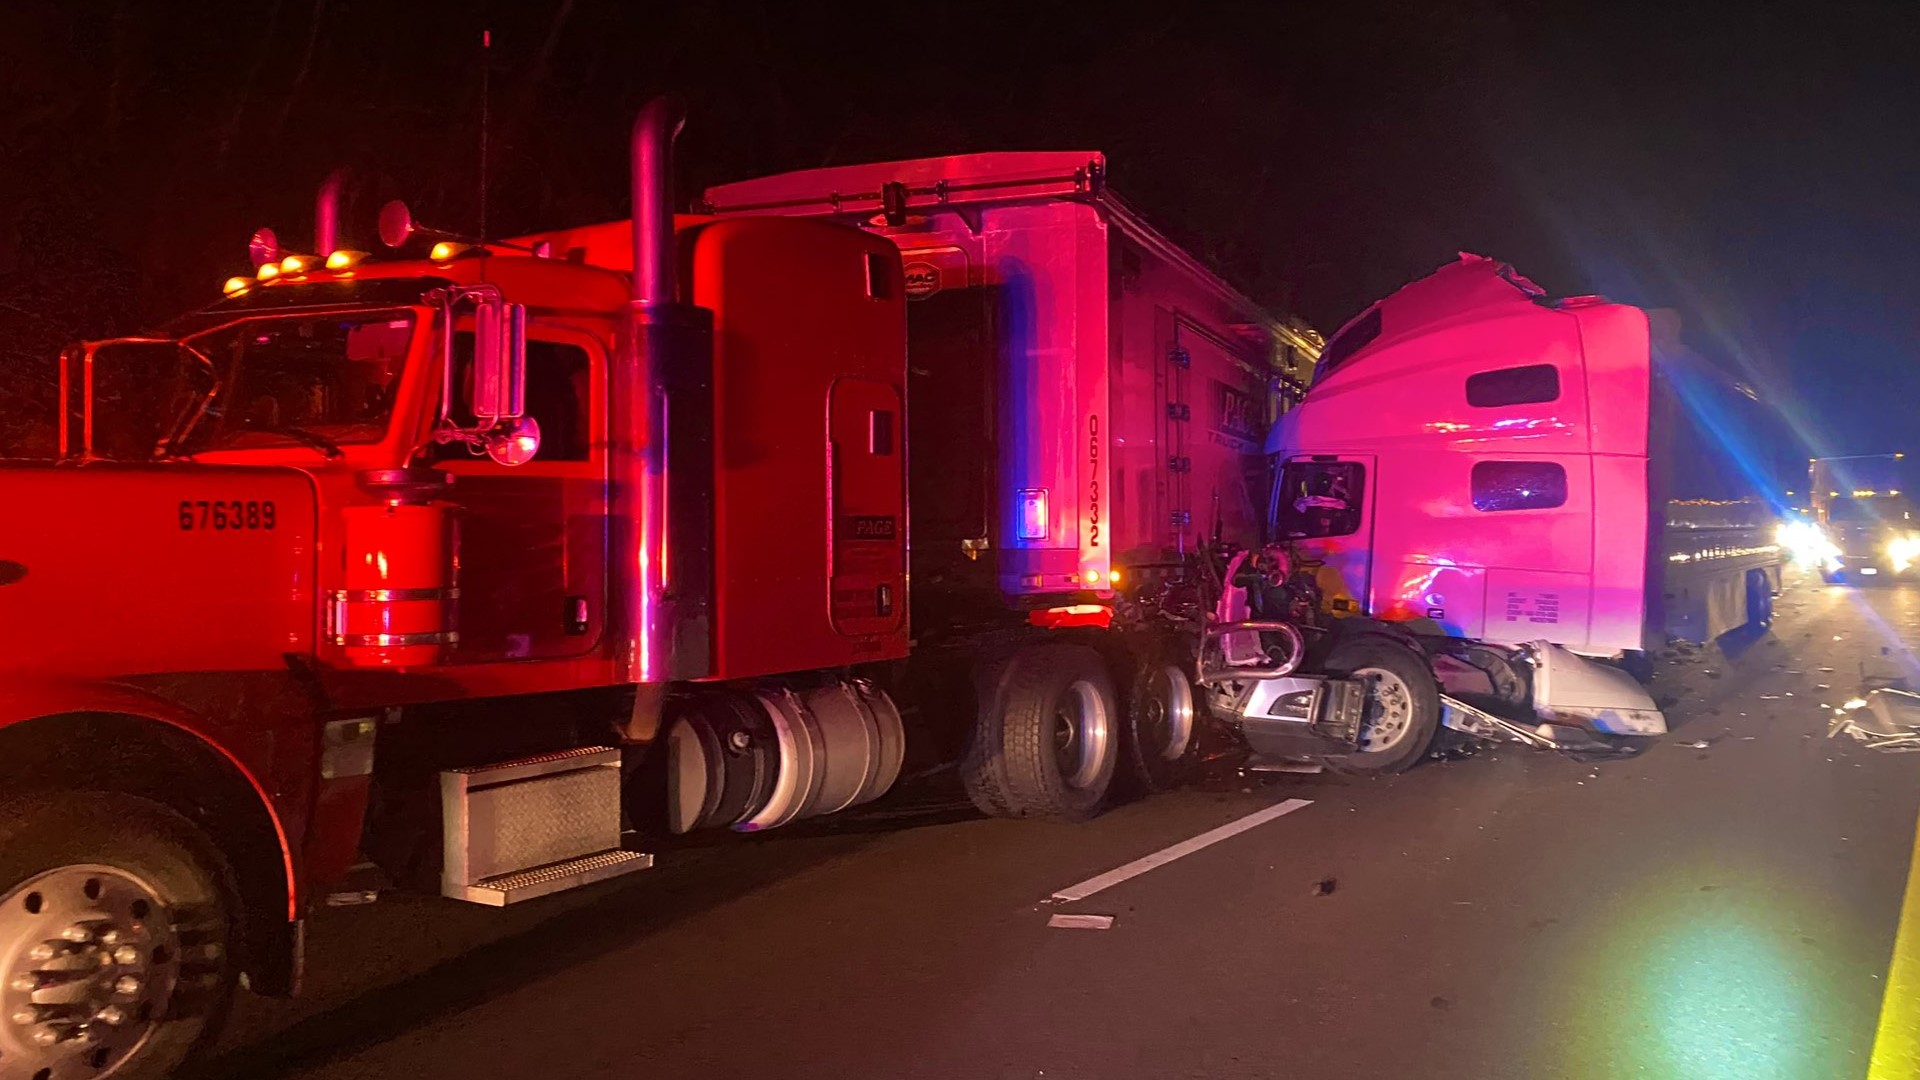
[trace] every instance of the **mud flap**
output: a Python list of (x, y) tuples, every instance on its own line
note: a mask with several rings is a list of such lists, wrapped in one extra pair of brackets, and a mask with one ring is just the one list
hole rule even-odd
[(1539, 718), (1549, 723), (1582, 726), (1607, 735), (1652, 736), (1664, 734), (1669, 730), (1664, 716), (1646, 690), (1625, 670), (1578, 656), (1564, 648), (1542, 641), (1530, 645), (1534, 657), (1533, 704)]

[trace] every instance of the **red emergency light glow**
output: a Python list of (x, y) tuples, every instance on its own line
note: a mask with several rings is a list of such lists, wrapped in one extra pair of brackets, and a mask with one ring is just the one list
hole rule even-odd
[(1113, 611), (1109, 605), (1083, 604), (1040, 609), (1029, 613), (1030, 625), (1046, 629), (1057, 629), (1087, 627), (1106, 629), (1111, 627)]

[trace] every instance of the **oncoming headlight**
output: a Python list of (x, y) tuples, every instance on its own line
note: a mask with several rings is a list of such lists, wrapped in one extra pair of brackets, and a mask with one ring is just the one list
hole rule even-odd
[(1887, 554), (1893, 570), (1897, 573), (1905, 571), (1920, 561), (1920, 535), (1910, 534), (1902, 534), (1894, 537), (1887, 545)]
[[(1839, 567), (1840, 549), (1815, 523), (1802, 521), (1782, 523), (1776, 531), (1776, 541), (1789, 552), (1792, 559), (1799, 566), (1833, 570)], [(1915, 554), (1920, 554), (1920, 548), (1915, 548)]]

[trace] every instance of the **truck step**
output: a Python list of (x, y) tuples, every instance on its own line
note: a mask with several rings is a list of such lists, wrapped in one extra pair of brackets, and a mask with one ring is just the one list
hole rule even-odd
[(501, 906), (605, 880), (631, 872), (650, 868), (654, 862), (654, 855), (617, 849), (584, 856), (537, 868), (494, 876), (459, 888), (456, 898), (491, 906)]
[(444, 853), (442, 895), (497, 906), (584, 885), (652, 865), (652, 856), (621, 849), (620, 750), (606, 747), (590, 747), (441, 772)]

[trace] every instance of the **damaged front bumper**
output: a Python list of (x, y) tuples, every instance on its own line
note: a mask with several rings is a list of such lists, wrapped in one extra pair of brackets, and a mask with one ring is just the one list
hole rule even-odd
[(1621, 737), (1645, 738), (1668, 733), (1666, 718), (1643, 686), (1626, 671), (1573, 653), (1556, 645), (1541, 640), (1518, 650), (1518, 658), (1532, 670), (1531, 715), (1525, 720), (1499, 714), (1442, 693), (1442, 726), (1469, 736), (1564, 751), (1630, 750), (1632, 745), (1616, 741)]

